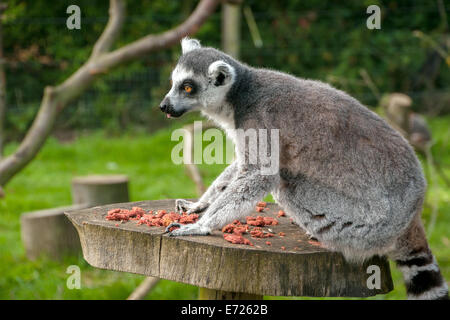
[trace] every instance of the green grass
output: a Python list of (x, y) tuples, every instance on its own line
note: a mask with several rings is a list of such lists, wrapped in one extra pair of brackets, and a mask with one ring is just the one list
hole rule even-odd
[[(170, 142), (170, 136), (173, 128), (167, 128), (150, 135), (143, 133), (128, 133), (112, 137), (101, 131), (83, 135), (69, 143), (61, 143), (51, 137), (35, 160), (14, 178), (6, 187), (6, 198), (0, 200), (0, 299), (125, 299), (144, 277), (137, 275), (102, 270), (91, 267), (80, 257), (69, 257), (58, 263), (43, 257), (33, 262), (27, 260), (20, 238), (20, 214), (29, 211), (66, 205), (71, 203), (70, 182), (73, 177), (78, 175), (119, 173), (128, 175), (130, 179), (130, 193), (132, 201), (154, 199), (196, 197), (194, 183), (186, 175), (183, 166), (173, 164), (170, 160), (171, 149), (178, 142)], [(450, 190), (440, 178), (437, 185), (430, 185), (423, 216), (426, 227), (429, 225), (431, 200), (439, 205), (438, 217), (434, 228), (428, 235), (430, 244), (439, 262), (446, 279), (450, 279)], [(450, 117), (431, 120), (433, 132), (436, 142), (433, 151), (435, 158), (443, 164), (447, 164), (446, 173), (450, 177)], [(151, 299), (196, 299), (198, 290), (193, 286), (162, 280), (147, 298)], [(405, 299), (405, 292), (399, 271), (392, 264), (392, 270), (395, 288), (390, 294), (374, 297), (374, 299)], [(69, 265), (78, 265), (81, 269), (81, 290), (69, 290), (66, 286), (67, 277), (66, 270)], [(210, 183), (226, 165), (201, 165), (201, 170), (206, 182)], [(9, 144), (6, 152), (11, 153), (17, 145)], [(178, 127), (181, 122), (174, 122)]]

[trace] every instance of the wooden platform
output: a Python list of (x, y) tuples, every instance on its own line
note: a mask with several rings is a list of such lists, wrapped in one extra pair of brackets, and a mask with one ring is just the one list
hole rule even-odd
[[(258, 240), (245, 235), (255, 246), (232, 244), (224, 240), (222, 232), (218, 230), (207, 236), (170, 237), (164, 233), (164, 227), (149, 227), (145, 225), (137, 225), (137, 221), (130, 221), (122, 223), (105, 219), (108, 210), (115, 208), (131, 209), (135, 205), (147, 210), (164, 209), (168, 211), (174, 211), (174, 200), (159, 200), (127, 203), (102, 206), (70, 212), (66, 214), (78, 230), (85, 259), (93, 266), (104, 269), (128, 272), (161, 278), (226, 292), (237, 292), (256, 295), (291, 296), (350, 296), (361, 297), (370, 296), (391, 291), (393, 287), (388, 261), (383, 258), (375, 257), (361, 265), (348, 264), (342, 255), (309, 243), (306, 234), (287, 217), (277, 218), (279, 225), (269, 227), (276, 235), (271, 238)], [(372, 274), (366, 272), (369, 265), (378, 265), (381, 271), (381, 289), (368, 289), (367, 280)], [(275, 204), (269, 204), (265, 212), (251, 214), (275, 217), (280, 208)], [(286, 233), (284, 237), (277, 236), (280, 231)], [(265, 241), (271, 241), (271, 246), (267, 245)]]

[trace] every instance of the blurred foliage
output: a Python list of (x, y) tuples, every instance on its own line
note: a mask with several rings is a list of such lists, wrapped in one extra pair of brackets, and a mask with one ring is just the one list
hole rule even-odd
[[(293, 0), (271, 1), (245, 0), (243, 5), (251, 8), (263, 41), (262, 48), (256, 48), (243, 14), (241, 28), (242, 32), (241, 59), (251, 65), (278, 69), (301, 77), (320, 79), (348, 92), (366, 104), (374, 106), (378, 103), (376, 95), (369, 88), (359, 72), (365, 69), (380, 92), (405, 92), (413, 97), (416, 110), (438, 113), (448, 112), (450, 103), (449, 84), (450, 77), (449, 66), (438, 57), (439, 69), (437, 75), (427, 74), (428, 57), (433, 50), (431, 43), (413, 35), (414, 30), (419, 30), (448, 53), (448, 23), (443, 18), (450, 16), (450, 4), (440, 13), (437, 0), (336, 1), (328, 0)], [(51, 2), (42, 1), (9, 0), (4, 19), (4, 49), (7, 60), (7, 125), (10, 137), (15, 137), (29, 126), (39, 106), (44, 86), (57, 84), (63, 81), (86, 61), (96, 40), (102, 32), (108, 17), (108, 1), (92, 0), (64, 0)], [(168, 87), (168, 76), (181, 50), (177, 47), (152, 54), (124, 67), (112, 71), (101, 79), (77, 101), (64, 110), (57, 125), (59, 129), (95, 127), (118, 128), (139, 124), (149, 128), (160, 127), (162, 116), (155, 109)], [(182, 22), (194, 10), (197, 0), (173, 1), (154, 0), (150, 1), (127, 1), (127, 17), (123, 32), (114, 47), (119, 47), (150, 33), (160, 33)], [(219, 9), (201, 28), (196, 35), (204, 45), (220, 47), (220, 14)], [(65, 25), (67, 17), (66, 8), (72, 4), (80, 5), (82, 30), (68, 30)], [(367, 5), (379, 4), (382, 15), (381, 30), (366, 29)], [(430, 81), (418, 81), (428, 77)]]

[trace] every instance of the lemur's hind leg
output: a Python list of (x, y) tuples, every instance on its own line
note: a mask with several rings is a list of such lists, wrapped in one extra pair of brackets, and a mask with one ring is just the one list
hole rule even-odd
[(426, 238), (425, 232), (420, 217), (418, 213), (409, 227), (403, 235), (396, 241), (395, 251), (388, 255), (394, 260), (401, 271), (402, 271), (409, 299), (430, 299), (435, 300), (448, 299), (448, 287), (444, 279), (441, 274), (438, 264), (429, 247)]
[[(261, 175), (259, 168), (252, 171), (247, 171), (240, 173), (216, 199), (211, 204), (201, 218), (195, 224), (184, 225), (170, 233), (171, 236), (192, 235), (207, 235), (214, 229), (220, 228), (236, 219), (239, 219), (247, 215), (264, 196), (271, 191), (278, 182), (278, 176), (274, 175)], [(166, 231), (168, 231), (174, 225), (169, 225)]]
[(187, 200), (181, 199), (177, 199), (175, 204), (175, 208), (178, 213), (187, 212), (188, 214), (195, 213), (200, 213), (206, 210), (212, 202), (216, 199), (218, 195), (226, 189), (229, 183), (233, 180), (236, 175), (237, 170), (237, 166), (236, 162), (233, 162), (221, 173), (197, 202), (192, 202)]

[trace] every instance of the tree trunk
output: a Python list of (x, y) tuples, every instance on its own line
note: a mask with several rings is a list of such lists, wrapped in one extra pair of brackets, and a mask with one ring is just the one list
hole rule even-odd
[(241, 8), (240, 1), (234, 1), (232, 2), (224, 3), (222, 6), (222, 47), (224, 51), (232, 56), (237, 59), (239, 58), (240, 46), (240, 30), (241, 12)]
[(72, 180), (72, 200), (74, 204), (87, 204), (90, 206), (104, 205), (105, 204), (126, 202), (129, 201), (128, 183), (129, 181), (128, 177), (124, 175), (91, 175), (89, 176), (77, 177)]

